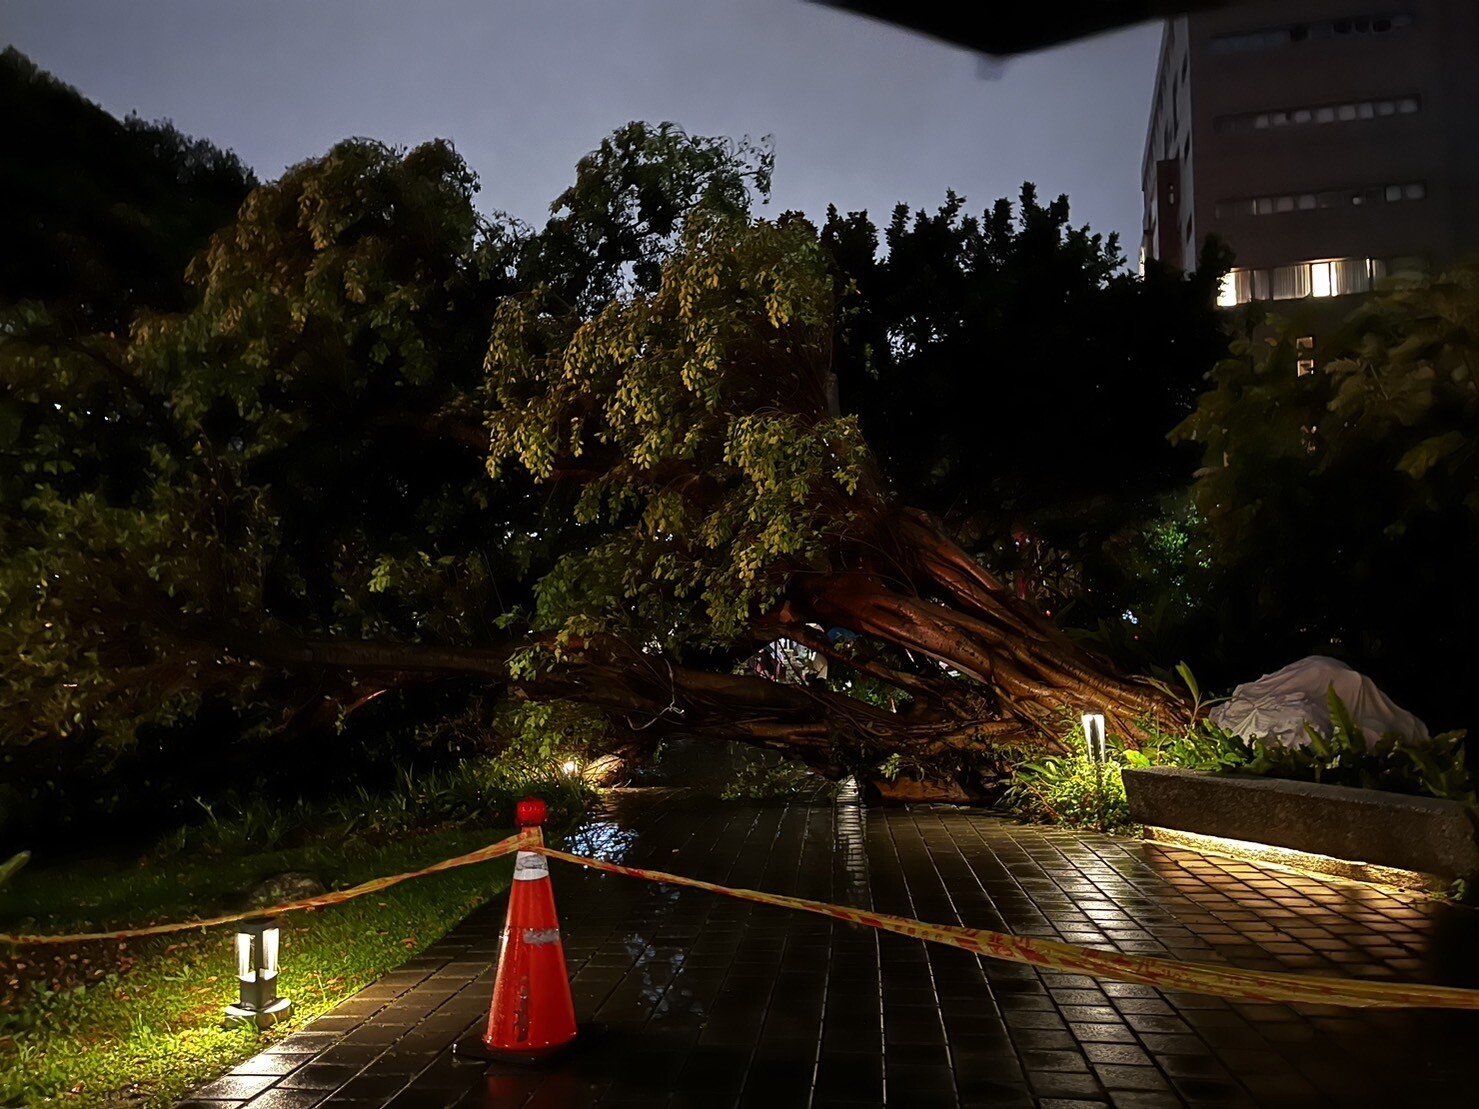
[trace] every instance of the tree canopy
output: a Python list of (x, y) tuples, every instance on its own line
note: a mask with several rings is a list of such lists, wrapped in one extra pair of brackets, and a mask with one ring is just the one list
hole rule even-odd
[[(256, 743), (393, 707), (446, 714), (480, 688), (570, 713), (603, 745), (638, 751), (671, 731), (741, 739), (796, 753), (824, 771), (878, 777), (879, 762), (899, 755), (942, 796), (978, 797), (1002, 767), (1001, 744), (1055, 744), (1065, 708), (1102, 707), (1124, 732), (1142, 717), (1182, 718), (1176, 700), (1085, 652), (897, 494), (919, 488), (877, 461), (855, 414), (839, 414), (830, 399), (840, 343), (928, 312), (929, 285), (914, 283), (920, 306), (901, 304), (909, 279), (895, 276), (888, 311), (849, 310), (869, 287), (844, 275), (867, 261), (798, 215), (756, 219), (771, 171), (769, 150), (633, 123), (585, 158), (541, 231), (477, 214), (474, 176), (445, 142), (403, 151), (357, 139), (254, 190), (190, 265), (184, 311), (138, 310), (128, 326), (78, 339), (58, 331), (47, 303), (13, 305), (0, 351), (6, 468), (0, 519), (0, 736), (13, 752), (118, 752), (209, 727)], [(1089, 269), (1084, 289), (1114, 290), (1108, 246), (1063, 230), (1065, 210), (1028, 208), (1020, 233), (997, 206), (991, 249)], [(834, 663), (827, 687), (787, 687), (742, 670), (741, 661), (778, 635), (807, 644)], [(941, 225), (955, 241), (980, 238), (950, 201)], [(910, 264), (923, 243), (900, 232), (899, 274)], [(895, 390), (908, 361), (896, 353), (880, 380)], [(960, 259), (953, 247), (928, 264), (944, 273)], [(544, 707), (530, 710), (542, 728), (559, 726)]]
[(1165, 432), (1190, 413), (1203, 386), (1202, 375), (1226, 351), (1226, 337), (1212, 297), (1229, 257), (1214, 241), (1190, 275), (1152, 262), (1143, 278), (1127, 272), (1117, 239), (1072, 226), (1066, 196), (1043, 205), (1029, 183), (1016, 204), (1001, 198), (979, 217), (965, 214), (964, 200), (952, 193), (934, 214), (897, 207), (882, 236), (864, 213), (830, 213), (822, 234), (841, 274), (837, 367), (843, 407), (856, 415), (901, 497), (942, 517), (971, 549), (985, 549), (1015, 530), (1050, 534), (1055, 541), (1081, 547), (1085, 532), (1104, 535), (1144, 516), (1157, 497), (1184, 487), (1195, 454), (1169, 444)]
[(257, 180), (233, 153), (181, 133), (168, 121), (149, 123), (132, 116), (120, 122), (8, 46), (0, 54), (0, 105), (9, 124), (8, 140), (0, 154), (0, 206), (7, 214), (0, 250), (0, 307), (24, 300), (46, 302), (57, 325), (76, 335), (124, 328), (130, 315), (143, 307), (175, 312), (188, 303), (184, 269), (212, 233), (230, 220)]
[(1219, 571), (1207, 578), (1204, 612), (1216, 622), (1204, 637), (1223, 646), (1232, 664), (1247, 670), (1264, 660), (1321, 652), (1338, 654), (1370, 673), (1402, 700), (1437, 715), (1440, 727), (1475, 719), (1465, 682), (1452, 680), (1479, 663), (1470, 629), (1479, 601), (1472, 561), (1479, 542), (1479, 398), (1474, 378), (1479, 330), (1479, 272), (1462, 268), (1445, 278), (1402, 282), (1368, 300), (1313, 351), (1298, 345), (1303, 327), (1292, 320), (1238, 341), (1211, 377), (1212, 387), (1176, 434), (1203, 447), (1204, 459), (1192, 492), (1207, 530), (1203, 557)]

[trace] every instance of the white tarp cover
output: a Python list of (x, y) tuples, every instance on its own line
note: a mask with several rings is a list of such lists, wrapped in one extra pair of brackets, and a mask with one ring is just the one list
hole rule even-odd
[(1413, 742), (1426, 742), (1430, 736), (1423, 722), (1391, 701), (1371, 680), (1335, 658), (1310, 655), (1256, 681), (1237, 686), (1230, 700), (1210, 711), (1212, 724), (1245, 738), (1260, 738), (1266, 743), (1288, 747), (1307, 745), (1306, 723), (1327, 737), (1333, 731), (1326, 692), (1332, 687), (1348, 709), (1356, 726), (1364, 732), (1369, 743), (1385, 735), (1396, 735)]

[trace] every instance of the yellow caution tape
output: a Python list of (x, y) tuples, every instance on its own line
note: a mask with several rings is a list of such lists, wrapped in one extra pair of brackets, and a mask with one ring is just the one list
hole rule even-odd
[(1256, 1002), (1292, 1002), (1368, 1008), (1433, 1008), (1479, 1010), (1479, 990), (1419, 984), (1403, 984), (1242, 970), (1237, 968), (1118, 953), (1052, 941), (957, 926), (934, 925), (902, 917), (859, 910), (806, 899), (727, 887), (663, 872), (638, 869), (537, 846), (532, 850), (581, 866), (646, 880), (705, 890), (743, 900), (814, 913), (995, 958), (1055, 970), (1154, 986), (1163, 989)]
[(20, 935), (0, 934), (0, 944), (23, 945), (55, 945), (82, 942), (140, 938), (206, 928), (295, 911), (321, 909), (386, 889), (409, 880), (461, 867), (488, 861), (536, 845), (539, 840), (538, 829), (525, 829), (515, 835), (469, 853), (442, 861), (418, 870), (371, 880), (350, 888), (268, 907), (204, 919), (103, 932), (62, 935)]
[(379, 891), (408, 880), (501, 857), (520, 850), (533, 851), (581, 866), (640, 879), (708, 891), (742, 900), (813, 913), (930, 942), (941, 943), (980, 955), (1048, 969), (1153, 986), (1164, 989), (1255, 1002), (1287, 1002), (1370, 1008), (1431, 1008), (1479, 1010), (1479, 990), (1420, 984), (1404, 984), (1253, 971), (1223, 966), (1117, 953), (1059, 942), (958, 926), (939, 925), (795, 897), (729, 887), (659, 871), (640, 869), (568, 853), (544, 846), (539, 828), (527, 828), (515, 835), (478, 850), (421, 869), (371, 881), (348, 889), (265, 908), (200, 920), (97, 933), (50, 936), (0, 935), (0, 944), (38, 945), (135, 938), (200, 929), (293, 911), (323, 908)]

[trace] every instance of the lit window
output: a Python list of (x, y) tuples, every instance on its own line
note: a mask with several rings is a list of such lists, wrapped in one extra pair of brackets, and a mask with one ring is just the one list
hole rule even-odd
[(1383, 192), (1384, 199), (1389, 202), (1401, 201), (1403, 193), (1403, 187), (1400, 185), (1387, 185)]
[(1268, 114), (1260, 114), (1255, 117), (1254, 123), (1255, 129), (1267, 129), (1270, 125), (1270, 118)]
[(1295, 345), (1299, 356), (1296, 363), (1297, 375), (1302, 377), (1313, 374), (1315, 370), (1315, 360), (1313, 350), (1314, 339), (1312, 335), (1297, 337)]
[(1296, 299), (1309, 295), (1309, 268), (1307, 264), (1300, 264), (1276, 267), (1269, 273), (1269, 297), (1275, 300)]
[(1318, 123), (1329, 123), (1335, 121), (1335, 112), (1334, 108), (1328, 106), (1317, 109), (1315, 113), (1315, 121)]
[(1270, 119), (1273, 125), (1277, 127), (1288, 125), (1290, 121), (1289, 114), (1283, 111), (1271, 113)]
[(1296, 124), (1306, 124), (1312, 121), (1313, 114), (1310, 108), (1300, 108), (1293, 111), (1293, 119)]
[(1350, 203), (1354, 206), (1359, 206), (1363, 204), (1365, 200), (1364, 194), (1360, 191), (1355, 191), (1350, 194)]
[(1277, 212), (1282, 213), (1293, 211), (1295, 206), (1295, 202), (1293, 196), (1281, 196), (1276, 199), (1275, 207)]
[(1406, 184), (1403, 188), (1403, 194), (1405, 199), (1410, 200), (1420, 200), (1425, 198), (1425, 188), (1424, 184), (1420, 182)]
[(1316, 197), (1312, 194), (1301, 194), (1298, 198), (1298, 208), (1301, 210), (1310, 210), (1316, 208)]
[(1360, 119), (1367, 120), (1374, 118), (1375, 113), (1372, 103), (1368, 102), (1363, 102), (1357, 106), (1357, 114)]
[(1338, 118), (1342, 121), (1351, 121), (1356, 119), (1357, 113), (1355, 104), (1345, 104), (1338, 107), (1337, 112)]
[(1274, 210), (1274, 202), (1273, 198), (1258, 198), (1255, 202), (1255, 213), (1261, 215), (1272, 214)]
[(1397, 111), (1402, 114), (1411, 114), (1417, 112), (1419, 108), (1418, 101), (1415, 97), (1405, 97), (1397, 101)]
[(1219, 307), (1234, 307), (1239, 303), (1238, 296), (1237, 281), (1234, 272), (1228, 272), (1220, 280), (1216, 302)]
[(1332, 295), (1331, 280), (1331, 264), (1327, 262), (1317, 262), (1310, 265), (1310, 295), (1317, 297), (1328, 297)]
[(1389, 100), (1384, 100), (1376, 103), (1375, 107), (1377, 115), (1385, 117), (1395, 114), (1396, 106), (1394, 102)]

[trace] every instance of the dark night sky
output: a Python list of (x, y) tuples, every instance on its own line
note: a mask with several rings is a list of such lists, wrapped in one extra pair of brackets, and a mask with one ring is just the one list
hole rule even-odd
[(0, 41), (7, 41), (114, 113), (171, 118), (181, 129), (235, 149), (264, 179), (352, 134), (402, 144), (448, 136), (482, 178), (481, 206), (540, 222), (550, 200), (570, 181), (574, 162), (614, 128), (631, 119), (674, 120), (692, 133), (775, 137), (778, 164), (772, 209), (798, 208), (819, 219), (830, 201), (846, 211), (865, 207), (883, 221), (897, 200), (934, 206), (952, 186), (977, 210), (1033, 179), (1043, 194), (1069, 193), (1076, 223), (1121, 232), (1129, 254), (1138, 243), (1140, 160), (1160, 32), (1156, 23), (982, 68), (974, 55), (906, 31), (796, 0), (140, 0), (0, 0)]

